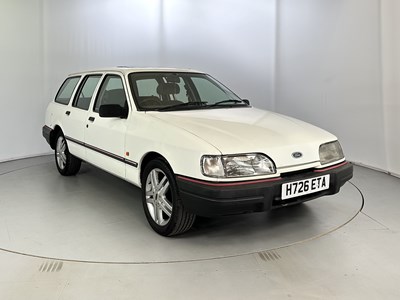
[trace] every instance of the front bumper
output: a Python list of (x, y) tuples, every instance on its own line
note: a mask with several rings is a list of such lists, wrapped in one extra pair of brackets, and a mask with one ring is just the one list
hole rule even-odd
[[(298, 173), (284, 174), (278, 178), (240, 182), (224, 182), (218, 183), (199, 180), (178, 175), (177, 179), (180, 195), (184, 205), (187, 210), (198, 215), (206, 217), (266, 211), (279, 207), (296, 204), (314, 199), (322, 196), (336, 194), (345, 183), (353, 177), (353, 165), (347, 161), (324, 169), (313, 169)], [(281, 187), (283, 183), (317, 177), (330, 174), (330, 184), (329, 189), (311, 194), (298, 197), (286, 200), (281, 200)]]

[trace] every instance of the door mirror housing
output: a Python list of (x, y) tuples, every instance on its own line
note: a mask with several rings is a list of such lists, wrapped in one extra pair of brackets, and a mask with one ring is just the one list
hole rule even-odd
[(107, 118), (126, 118), (127, 116), (127, 111), (119, 105), (115, 104), (108, 104), (106, 105), (101, 105), (99, 109), (99, 113), (100, 117)]
[(242, 99), (243, 103), (244, 102), (248, 105), (250, 105), (250, 101), (247, 99)]

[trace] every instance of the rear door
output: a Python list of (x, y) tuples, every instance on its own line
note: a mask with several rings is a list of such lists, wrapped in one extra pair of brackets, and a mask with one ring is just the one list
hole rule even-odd
[(85, 148), (85, 128), (87, 121), (88, 110), (94, 93), (101, 77), (101, 74), (94, 74), (92, 75), (86, 75), (81, 81), (77, 91), (76, 92), (71, 106), (69, 106), (65, 113), (63, 124), (64, 135), (67, 140), (69, 149), (72, 154), (80, 158), (85, 160), (86, 151)]

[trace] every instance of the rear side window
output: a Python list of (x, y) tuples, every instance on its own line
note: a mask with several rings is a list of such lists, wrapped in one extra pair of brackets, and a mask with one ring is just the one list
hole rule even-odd
[(80, 79), (79, 75), (78, 77), (71, 77), (66, 79), (60, 88), (56, 96), (55, 101), (56, 102), (58, 103), (67, 105), (69, 102), (74, 91), (76, 86)]
[(86, 110), (89, 108), (91, 99), (99, 81), (101, 77), (101, 75), (90, 75), (85, 78), (83, 82), (80, 86), (79, 91), (75, 97), (75, 100), (73, 106), (76, 107)]

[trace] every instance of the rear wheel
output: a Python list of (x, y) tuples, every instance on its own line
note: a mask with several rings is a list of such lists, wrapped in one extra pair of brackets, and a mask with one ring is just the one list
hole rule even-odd
[(186, 211), (179, 196), (175, 177), (166, 162), (161, 159), (155, 159), (147, 164), (144, 170), (142, 180), (142, 198), (144, 210), (148, 221), (154, 231), (163, 236), (171, 236), (181, 234), (189, 230), (192, 226), (195, 220), (195, 215)]
[(55, 160), (57, 168), (60, 174), (64, 176), (68, 176), (75, 175), (79, 172), (81, 165), (81, 160), (70, 154), (66, 140), (61, 130), (56, 136), (55, 155)]

